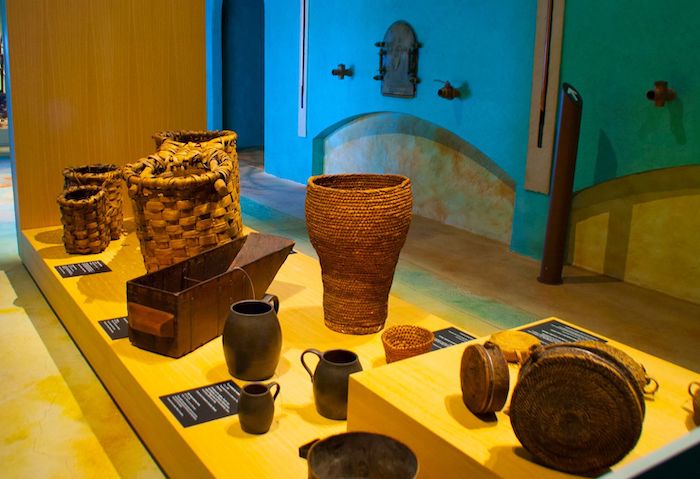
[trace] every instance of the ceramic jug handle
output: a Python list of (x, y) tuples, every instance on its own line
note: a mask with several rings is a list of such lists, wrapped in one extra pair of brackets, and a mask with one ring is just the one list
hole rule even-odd
[(322, 357), (322, 353), (318, 350), (313, 348), (310, 348), (302, 352), (301, 357), (301, 363), (308, 373), (310, 377), (312, 382), (313, 382), (313, 373), (304, 360), (304, 356), (308, 353), (312, 353), (318, 356), (320, 363), (320, 361)]
[(263, 296), (262, 301), (267, 302), (267, 303), (272, 305), (275, 311), (275, 312), (279, 312), (279, 300), (277, 296), (272, 294), (265, 294), (267, 295)]
[(700, 389), (700, 382), (696, 381), (694, 381), (690, 383), (688, 387), (688, 391), (691, 396), (694, 396), (697, 391), (693, 391), (693, 387), (696, 386), (697, 386), (698, 389)]
[(275, 400), (278, 395), (280, 391), (280, 386), (276, 381), (275, 383), (274, 381), (267, 384), (268, 389), (271, 390), (273, 386), (276, 386), (276, 390), (274, 394), (273, 395), (273, 401)]

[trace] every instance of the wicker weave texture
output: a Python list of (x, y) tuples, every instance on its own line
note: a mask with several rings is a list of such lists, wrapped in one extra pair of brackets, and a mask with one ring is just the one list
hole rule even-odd
[(107, 205), (105, 193), (100, 186), (90, 185), (76, 186), (67, 188), (57, 199), (61, 214), (61, 221), (63, 225), (63, 240), (67, 254), (91, 254), (103, 252), (110, 242), (109, 227), (106, 220), (107, 216)]
[(213, 139), (215, 142), (217, 139), (224, 144), (228, 143), (232, 138), (234, 146), (237, 134), (230, 130), (175, 130), (173, 131), (164, 131), (155, 133), (152, 137), (155, 140), (156, 150), (159, 150), (164, 142), (168, 140), (179, 143), (193, 143), (201, 145), (206, 143), (209, 148)]
[(146, 268), (149, 273), (191, 257), (242, 235), (239, 175), (234, 133), (229, 141), (214, 140), (210, 143), (197, 144), (193, 143), (184, 144), (166, 140), (158, 152), (133, 164), (124, 166), (124, 174), (133, 206), (137, 231)]
[(405, 359), (428, 352), (432, 349), (434, 338), (434, 334), (430, 331), (422, 327), (411, 325), (397, 325), (389, 328), (382, 333), (382, 342), (385, 350), (386, 362), (389, 363)]
[(122, 188), (124, 184), (121, 170), (117, 165), (111, 164), (95, 164), (83, 166), (70, 167), (63, 170), (64, 182), (64, 188), (68, 188), (72, 186), (89, 185), (101, 186), (104, 190), (106, 195), (107, 205), (106, 219), (109, 226), (111, 239), (118, 239), (121, 234), (123, 226), (123, 211)]
[(637, 383), (621, 370), (624, 365), (579, 348), (557, 344), (557, 348), (535, 350), (522, 368), (510, 404), (510, 417), (515, 434), (524, 447), (540, 462), (555, 469), (574, 474), (597, 475), (622, 459), (636, 444), (641, 433), (644, 414), (644, 404), (640, 397)]
[(306, 206), (306, 223), (311, 242), (318, 254), (322, 270), (324, 319), (326, 326), (335, 331), (351, 334), (370, 334), (382, 329), (387, 316), (387, 301), (400, 251), (405, 241), (412, 215), (412, 196), (410, 179), (397, 175), (348, 174), (344, 175), (323, 175), (310, 178), (307, 185)]

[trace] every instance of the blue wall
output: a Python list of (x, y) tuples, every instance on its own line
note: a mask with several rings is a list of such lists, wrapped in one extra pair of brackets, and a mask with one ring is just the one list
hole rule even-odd
[[(311, 159), (313, 138), (329, 126), (353, 115), (381, 111), (405, 112), (435, 123), (458, 134), (488, 155), (513, 177), (523, 177), (526, 147), (534, 31), (535, 3), (516, 0), (495, 2), (454, 0), (437, 2), (382, 0), (357, 0), (350, 2), (309, 0), (308, 137), (297, 138), (297, 99), (299, 6), (297, 1), (267, 0), (266, 5), (266, 112), (266, 170), (275, 175), (303, 182), (312, 174)], [(388, 26), (400, 18), (412, 24), (423, 47), (419, 54), (419, 84), (416, 98), (410, 100), (385, 97), (380, 94), (380, 83), (371, 79), (377, 72), (378, 50), (374, 43), (382, 40)], [(435, 94), (440, 86), (434, 79), (447, 80), (469, 92), (465, 100), (446, 101)], [(329, 73), (341, 62), (354, 69), (354, 77), (340, 80)]]
[(264, 25), (263, 0), (224, 0), (222, 8), (222, 57), (223, 93), (222, 97), (223, 115), (223, 127), (238, 132), (238, 148), (262, 146), (264, 139), (264, 85), (263, 81), (264, 36), (263, 31)]
[[(406, 112), (452, 131), (481, 150), (516, 180), (516, 200), (511, 249), (537, 258), (541, 255), (549, 197), (523, 190), (527, 142), (536, 2), (516, 0), (455, 0), (435, 2), (416, 0), (356, 0), (349, 2), (310, 0), (308, 104), (308, 137), (297, 137), (297, 105), (299, 1), (266, 0), (266, 119), (265, 167), (269, 173), (303, 183), (312, 173), (313, 138), (330, 126), (350, 116), (377, 111)], [(603, 0), (568, 0), (566, 12), (561, 80), (571, 83), (583, 94), (584, 108), (576, 180), (576, 190), (619, 176), (660, 167), (700, 162), (700, 64), (693, 57), (700, 48), (700, 36), (695, 33), (695, 20), (700, 12), (700, 2), (684, 0), (661, 10), (650, 0), (610, 2)], [(381, 97), (379, 83), (371, 79), (376, 74), (378, 55), (374, 42), (381, 40), (389, 24), (400, 18), (412, 24), (423, 47), (420, 51), (418, 97), (410, 100)], [(657, 79), (666, 79), (680, 97), (665, 108), (654, 108), (644, 95)], [(440, 85), (434, 79), (448, 80), (468, 94), (460, 100), (446, 101), (435, 95)], [(341, 81), (329, 73), (339, 62), (353, 67), (356, 76)]]

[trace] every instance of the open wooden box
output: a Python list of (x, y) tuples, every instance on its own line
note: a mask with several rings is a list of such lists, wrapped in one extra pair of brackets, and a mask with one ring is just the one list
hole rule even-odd
[(132, 344), (140, 348), (176, 358), (188, 353), (221, 334), (232, 303), (245, 299), (261, 299), (294, 246), (294, 242), (290, 239), (269, 235), (253, 233), (207, 251), (184, 261), (127, 282), (127, 297), (129, 336)]

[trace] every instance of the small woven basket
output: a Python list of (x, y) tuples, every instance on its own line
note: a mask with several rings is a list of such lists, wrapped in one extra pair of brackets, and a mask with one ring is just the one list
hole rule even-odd
[(410, 179), (399, 175), (355, 174), (314, 176), (308, 179), (306, 201), (306, 223), (311, 242), (318, 254), (321, 267), (324, 292), (323, 302), (325, 323), (331, 330), (349, 334), (371, 334), (382, 329), (387, 316), (387, 301), (400, 251), (405, 241), (412, 216), (412, 196)]
[(88, 185), (84, 186), (76, 186), (67, 188), (57, 199), (61, 213), (61, 221), (63, 225), (63, 240), (66, 252), (72, 254), (91, 254), (103, 252), (110, 242), (109, 229), (106, 219), (107, 210), (105, 193), (100, 186)]
[(89, 185), (101, 186), (105, 191), (107, 203), (107, 209), (106, 216), (109, 226), (111, 239), (118, 239), (122, 231), (123, 222), (122, 193), (122, 186), (124, 183), (121, 170), (117, 165), (111, 164), (95, 164), (91, 165), (65, 168), (63, 171), (64, 181), (64, 188), (68, 188), (72, 186)]
[(160, 151), (133, 164), (127, 165), (123, 169), (134, 211), (137, 235), (141, 244), (141, 250), (147, 271), (152, 272), (196, 255), (208, 249), (228, 242), (242, 235), (242, 228), (237, 157), (234, 146), (230, 155), (220, 143), (213, 145), (178, 144), (167, 140), (161, 145)]
[(424, 328), (412, 325), (398, 325), (391, 327), (384, 331), (381, 337), (385, 352), (386, 362), (389, 363), (422, 354), (430, 351), (434, 340), (434, 334), (430, 331)]
[(156, 150), (160, 150), (163, 143), (167, 140), (177, 143), (193, 143), (201, 146), (206, 143), (205, 147), (211, 147), (213, 143), (219, 141), (227, 150), (232, 144), (235, 150), (236, 133), (230, 130), (177, 130), (173, 131), (164, 131), (155, 133), (152, 137), (155, 140)]

